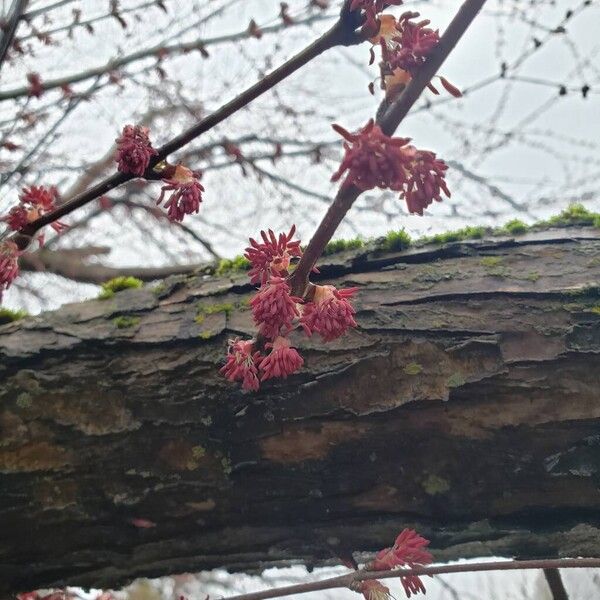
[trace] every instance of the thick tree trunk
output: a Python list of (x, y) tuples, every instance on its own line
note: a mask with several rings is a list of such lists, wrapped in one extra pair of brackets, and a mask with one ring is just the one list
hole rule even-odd
[(491, 554), (527, 557), (600, 555), (600, 294), (600, 233), (573, 228), (383, 254), (336, 255), (324, 261), (320, 276), (343, 286), (361, 286), (357, 299), (359, 329), (331, 345), (297, 336), (307, 363), (301, 373), (286, 381), (268, 384), (258, 393), (244, 393), (218, 376), (228, 336), (253, 332), (247, 302), (251, 290), (244, 276), (217, 279), (205, 276), (167, 282), (158, 290), (128, 290), (109, 300), (77, 304), (0, 328), (0, 589), (5, 592), (53, 585), (115, 586), (133, 578), (216, 567), (247, 569), (297, 558), (313, 564), (349, 550), (375, 550), (389, 543), (403, 526), (415, 527), (430, 539), (438, 560)]

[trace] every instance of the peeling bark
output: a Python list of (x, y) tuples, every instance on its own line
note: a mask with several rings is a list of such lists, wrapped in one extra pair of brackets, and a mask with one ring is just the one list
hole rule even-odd
[[(370, 252), (340, 254), (323, 260), (321, 277), (340, 285), (361, 287), (356, 300), (360, 329), (332, 344), (296, 337), (307, 363), (301, 373), (284, 382), (269, 383), (257, 394), (240, 391), (218, 376), (228, 336), (253, 333), (247, 302), (251, 289), (244, 276), (172, 278), (157, 289), (127, 290), (109, 300), (67, 305), (60, 310), (0, 327), (0, 593), (52, 585), (115, 586), (137, 577), (221, 567), (248, 569), (295, 559), (314, 565), (351, 550), (370, 551), (388, 544), (401, 527), (412, 526), (431, 539), (436, 559), (491, 555), (531, 557), (600, 556), (600, 234), (593, 229), (573, 228), (415, 249), (390, 255)], [(116, 317), (133, 316), (130, 327), (117, 328)]]

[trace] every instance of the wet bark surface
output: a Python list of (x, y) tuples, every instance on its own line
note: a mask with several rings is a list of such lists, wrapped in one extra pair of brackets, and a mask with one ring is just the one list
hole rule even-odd
[(413, 527), (430, 539), (437, 560), (490, 555), (533, 557), (600, 556), (600, 233), (592, 229), (571, 228), (413, 249), (397, 253), (344, 253), (323, 259), (320, 278), (342, 286), (357, 286), (358, 330), (329, 345), (299, 334), (294, 338), (306, 359), (304, 370), (287, 380), (266, 384), (259, 393), (244, 393), (219, 376), (228, 336), (253, 334), (248, 302), (252, 289), (244, 276), (173, 278), (156, 287), (120, 292), (113, 299), (66, 305), (59, 310), (0, 327), (0, 591), (5, 593), (51, 585), (116, 586), (135, 578), (219, 567), (250, 569), (297, 559), (314, 565), (350, 550), (369, 551), (388, 545), (402, 527)]

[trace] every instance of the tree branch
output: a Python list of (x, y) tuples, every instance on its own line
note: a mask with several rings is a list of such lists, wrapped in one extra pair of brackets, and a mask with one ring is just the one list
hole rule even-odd
[(553, 600), (569, 600), (569, 598), (565, 588), (558, 568), (544, 568), (543, 572), (551, 592)]
[(0, 71), (1, 69), (13, 40), (19, 23), (26, 9), (29, 0), (15, 0), (13, 4), (13, 8), (9, 18), (3, 31), (0, 40)]
[[(377, 121), (385, 134), (392, 135), (418, 99), (427, 85), (466, 31), (487, 0), (466, 0), (457, 13), (440, 40), (434, 51), (410, 82), (398, 99), (381, 114)], [(335, 198), (310, 242), (291, 278), (293, 295), (304, 295), (309, 274), (326, 245), (331, 239), (337, 228), (361, 192), (355, 185), (341, 186)]]
[(23, 271), (38, 272), (48, 272), (82, 283), (101, 284), (116, 277), (125, 276), (131, 276), (147, 282), (165, 278), (174, 275), (188, 274), (207, 267), (209, 263), (197, 263), (177, 265), (171, 265), (163, 267), (112, 267), (99, 264), (84, 263), (84, 259), (90, 256), (109, 253), (111, 249), (104, 247), (90, 247), (92, 248), (75, 249), (80, 252), (73, 252), (69, 250), (50, 250), (42, 249), (34, 253), (26, 253), (21, 256), (19, 262)]
[[(202, 50), (210, 46), (241, 40), (251, 37), (249, 31), (245, 30), (234, 34), (224, 35), (206, 39), (198, 38), (189, 42), (167, 45), (159, 44), (112, 60), (104, 65), (62, 77), (43, 81), (44, 91), (60, 88), (66, 85), (77, 83), (103, 75), (122, 67), (149, 57), (158, 57), (163, 54), (169, 55), (176, 54), (183, 54), (195, 50)], [(29, 87), (24, 86), (0, 92), (0, 102), (29, 95)], [(312, 15), (304, 19), (296, 21), (294, 25), (307, 25), (328, 18), (322, 15)], [(261, 29), (262, 33), (274, 33), (283, 29), (284, 25), (278, 23)]]
[[(595, 568), (600, 567), (600, 559), (591, 558), (589, 559), (561, 559), (487, 562), (479, 563), (457, 564), (387, 571), (354, 571), (347, 574), (319, 581), (299, 584), (228, 597), (227, 600), (263, 600), (316, 591), (339, 588), (349, 588), (356, 582), (367, 580), (397, 578), (401, 575), (431, 576), (440, 574), (540, 569), (549, 570), (555, 570), (559, 568)], [(554, 600), (562, 600), (563, 596), (557, 596)]]
[[(356, 24), (355, 20), (341, 17), (336, 24), (319, 38), (274, 71), (247, 89), (232, 100), (159, 148), (158, 153), (151, 162), (145, 174), (145, 179), (156, 179), (158, 175), (152, 170), (158, 163), (196, 138), (214, 127), (250, 103), (325, 51), (339, 45), (353, 45), (363, 40), (355, 32)], [(117, 172), (86, 191), (76, 196), (54, 210), (33, 221), (10, 237), (22, 251), (27, 247), (36, 233), (43, 227), (67, 215), (135, 177), (130, 174)]]

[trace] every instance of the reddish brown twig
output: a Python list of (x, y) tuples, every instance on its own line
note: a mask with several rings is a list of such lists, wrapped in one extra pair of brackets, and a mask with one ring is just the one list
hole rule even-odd
[(400, 574), (405, 575), (416, 575), (420, 576), (459, 573), (543, 569), (574, 568), (600, 568), (600, 559), (596, 558), (587, 559), (552, 559), (516, 561), (512, 560), (506, 561), (445, 565), (388, 571), (354, 571), (347, 574), (319, 581), (299, 584), (229, 597), (225, 600), (265, 600), (316, 591), (339, 588), (349, 588), (355, 582), (364, 580), (398, 578)]
[[(457, 13), (440, 40), (434, 51), (412, 79), (398, 99), (381, 114), (377, 121), (385, 134), (392, 135), (403, 120), (440, 67), (472, 22), (487, 0), (466, 0)], [(303, 295), (307, 286), (309, 273), (320, 256), (341, 222), (361, 192), (355, 185), (341, 187), (307, 247), (292, 277), (292, 294)]]

